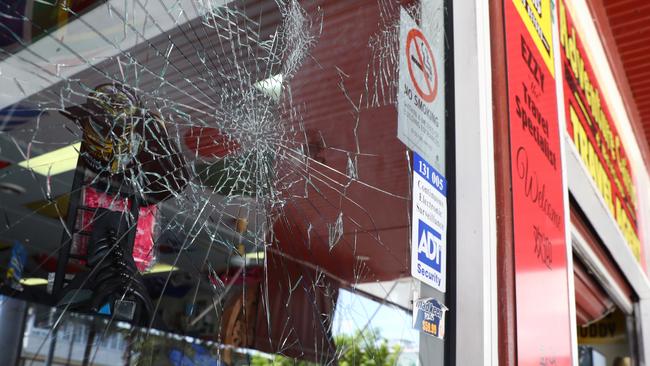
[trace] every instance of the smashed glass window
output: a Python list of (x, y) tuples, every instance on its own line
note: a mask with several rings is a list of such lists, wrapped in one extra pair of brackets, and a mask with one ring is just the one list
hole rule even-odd
[[(442, 1), (344, 0), (0, 0), (0, 267), (6, 274), (2, 290), (8, 305), (16, 298), (29, 302), (15, 331), (24, 334), (19, 357), (25, 365), (64, 364), (221, 365), (347, 364), (412, 365), (423, 364), (420, 333), (412, 327), (413, 294), (420, 286), (410, 275), (411, 152), (397, 137), (400, 9), (432, 32), (443, 32), (442, 24), (429, 24), (427, 13), (443, 11)], [(441, 362), (442, 354), (428, 359)]]

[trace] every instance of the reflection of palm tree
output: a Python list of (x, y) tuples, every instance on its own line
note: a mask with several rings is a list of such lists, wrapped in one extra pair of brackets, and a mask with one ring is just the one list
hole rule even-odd
[[(335, 341), (337, 348), (336, 358), (340, 366), (396, 366), (402, 351), (401, 346), (397, 345), (389, 347), (387, 340), (381, 336), (378, 330), (374, 329), (363, 331), (358, 331), (353, 335), (345, 334), (335, 337)], [(258, 355), (254, 355), (251, 359), (251, 366), (315, 366), (316, 364), (310, 362), (299, 360), (295, 360), (281, 355), (277, 355), (272, 358), (268, 358)]]
[(368, 366), (372, 365), (381, 366), (392, 366), (396, 365), (402, 350), (400, 345), (389, 347), (387, 340), (381, 336), (379, 331), (375, 329), (370, 329), (365, 331), (358, 331), (353, 335), (340, 335), (335, 338), (335, 342), (337, 346), (338, 360), (340, 366)]

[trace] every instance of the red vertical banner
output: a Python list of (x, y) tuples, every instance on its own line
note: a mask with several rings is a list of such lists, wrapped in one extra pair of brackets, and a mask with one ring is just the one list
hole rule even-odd
[(552, 11), (550, 0), (505, 0), (505, 22), (511, 164), (514, 226), (517, 345), (518, 366), (548, 366), (571, 365), (572, 349), (567, 260), (567, 246), (565, 230), (564, 194), (560, 140), (561, 136), (558, 120), (557, 96), (553, 63)]

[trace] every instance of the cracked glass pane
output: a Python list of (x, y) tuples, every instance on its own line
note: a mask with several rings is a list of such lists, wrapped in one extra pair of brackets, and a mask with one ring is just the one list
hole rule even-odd
[[(1, 290), (0, 321), (5, 334), (19, 340), (15, 357), (26, 365), (78, 364), (89, 365), (285, 365), (289, 364), (394, 365), (442, 364), (442, 341), (421, 334), (411, 326), (414, 291), (444, 301), (444, 294), (422, 287), (410, 274), (411, 151), (397, 138), (400, 9), (405, 9), (430, 35), (443, 33), (443, 1), (371, 0), (0, 0), (0, 267), (6, 274)], [(21, 315), (12, 319), (9, 310)]]

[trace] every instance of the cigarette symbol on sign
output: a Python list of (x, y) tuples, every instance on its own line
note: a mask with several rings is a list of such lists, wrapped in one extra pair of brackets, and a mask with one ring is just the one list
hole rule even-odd
[(416, 28), (409, 30), (406, 41), (406, 50), (408, 69), (411, 80), (416, 91), (421, 98), (428, 103), (433, 102), (437, 94), (437, 71), (432, 51), (429, 44), (421, 31)]
[(433, 72), (431, 63), (429, 57), (427, 53), (422, 54), (421, 50), (424, 46), (424, 42), (416, 40), (415, 43), (416, 45), (417, 55), (420, 59), (416, 59), (415, 55), (411, 55), (411, 60), (425, 76), (428, 87), (433, 80), (431, 75)]

